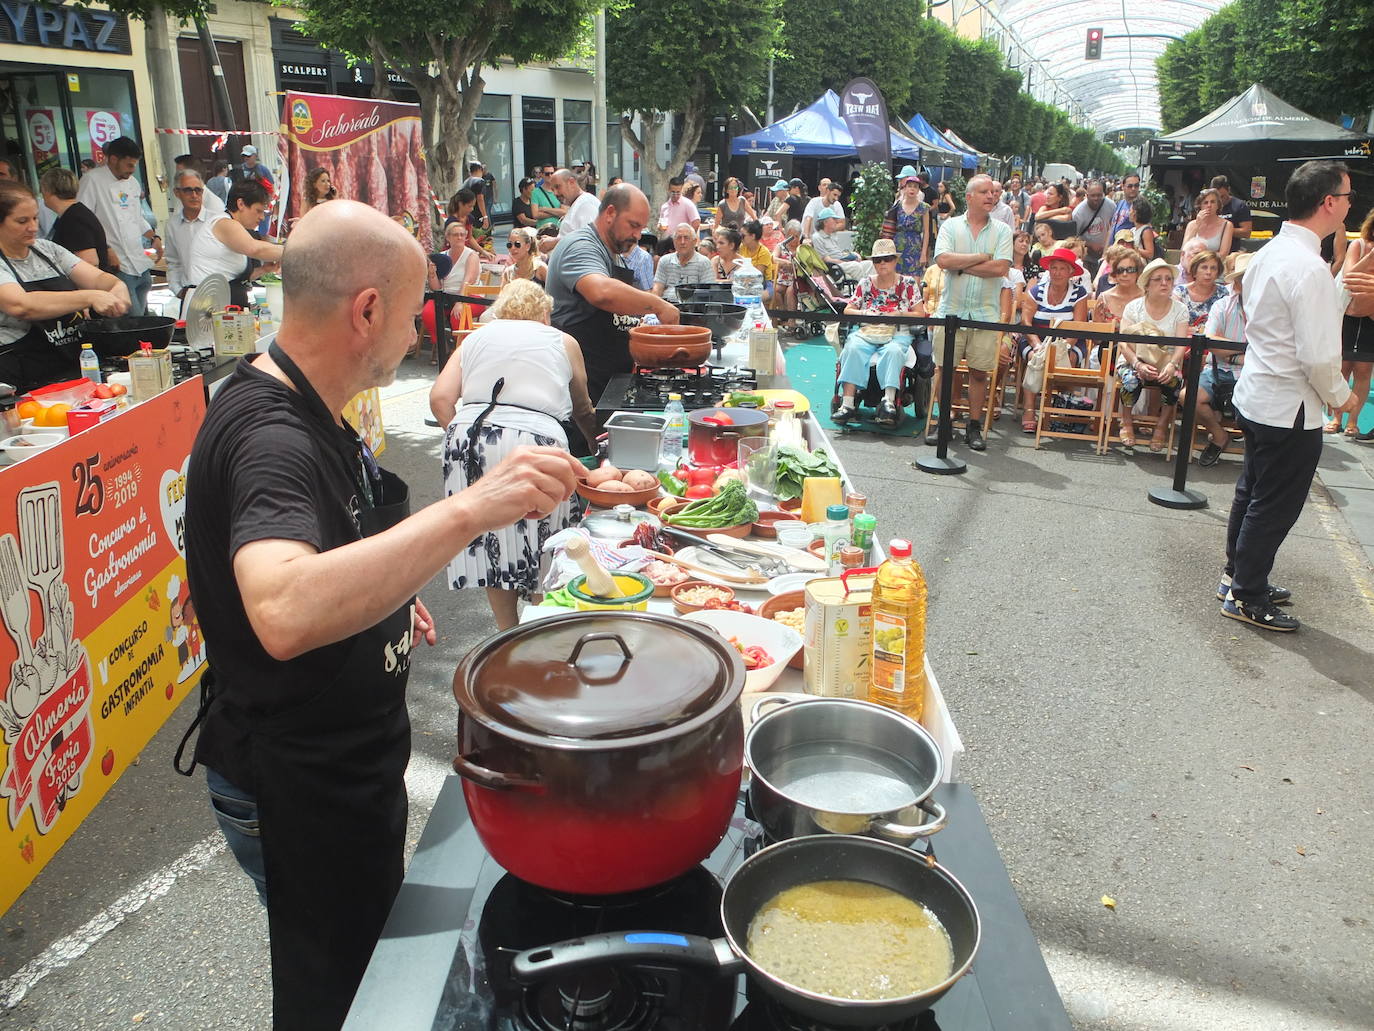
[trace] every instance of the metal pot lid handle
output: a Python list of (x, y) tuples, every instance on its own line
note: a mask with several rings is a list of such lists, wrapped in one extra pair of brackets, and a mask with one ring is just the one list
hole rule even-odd
[(608, 631), (586, 633), (578, 639), (572, 652), (567, 661), (569, 665), (576, 666), (577, 661), (586, 645), (592, 642), (600, 640), (612, 640), (620, 647), (622, 659), (613, 676), (603, 677), (593, 677), (582, 671), (588, 682), (609, 681), (618, 678), (623, 668), (633, 657), (627, 645), (619, 634)]
[(930, 822), (914, 826), (896, 822), (876, 820), (869, 827), (870, 833), (887, 840), (902, 844), (910, 844), (920, 838), (930, 836), (945, 828), (948, 822), (948, 815), (943, 806), (931, 799), (926, 799), (916, 804), (920, 809), (934, 817)]

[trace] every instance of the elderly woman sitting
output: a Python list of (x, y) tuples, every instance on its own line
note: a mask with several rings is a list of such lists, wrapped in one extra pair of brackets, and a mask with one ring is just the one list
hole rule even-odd
[[(907, 327), (890, 324), (861, 324), (851, 331), (841, 354), (839, 378), (843, 397), (832, 418), (839, 426), (857, 418), (857, 390), (867, 386), (870, 363), (875, 353), (879, 356), (877, 371), (879, 384), (885, 395), (873, 420), (878, 424), (895, 426), (900, 419), (896, 399), (913, 334)], [(916, 277), (897, 274), (897, 251), (892, 239), (879, 239), (873, 245), (869, 263), (876, 270), (860, 282), (853, 298), (845, 308), (845, 314), (896, 315), (903, 314), (926, 315)], [(922, 335), (928, 361), (929, 339)]]
[(820, 209), (816, 217), (816, 229), (812, 236), (812, 245), (825, 262), (839, 265), (847, 278), (858, 281), (873, 274), (874, 270), (873, 264), (854, 252), (847, 236), (841, 236), (845, 222), (843, 217), (831, 207)]

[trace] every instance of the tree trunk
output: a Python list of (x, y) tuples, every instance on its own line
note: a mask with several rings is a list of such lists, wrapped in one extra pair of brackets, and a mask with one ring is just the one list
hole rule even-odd
[(630, 116), (622, 116), (620, 124), (623, 138), (643, 155), (649, 188), (646, 192), (650, 200), (652, 222), (656, 222), (656, 214), (668, 198), (668, 184), (670, 179), (681, 174), (687, 160), (697, 150), (705, 124), (705, 88), (699, 84), (680, 116), (683, 121), (683, 129), (677, 146), (670, 154), (665, 165), (659, 162), (659, 146), (666, 121), (662, 112), (631, 112), (639, 115), (643, 131), (642, 139), (633, 130)]
[(371, 98), (384, 101), (395, 101), (395, 96), (389, 78), (389, 70), (385, 62), (374, 53), (372, 60), (372, 64), (374, 79)]
[[(150, 75), (153, 86), (153, 104), (158, 127), (185, 128), (184, 108), (178, 83), (176, 60), (170, 40), (165, 12), (160, 5), (154, 5), (145, 20), (145, 36)], [(167, 180), (167, 191), (175, 184), (170, 182), (174, 156), (183, 152), (186, 142), (184, 137), (163, 133), (156, 133), (154, 146), (146, 137), (143, 142), (148, 153), (156, 150), (160, 159), (157, 165), (149, 164), (153, 175), (162, 174)]]

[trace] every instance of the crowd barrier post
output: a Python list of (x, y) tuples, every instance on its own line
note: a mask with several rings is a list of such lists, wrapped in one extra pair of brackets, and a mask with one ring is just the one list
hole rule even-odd
[(936, 475), (946, 475), (961, 474), (967, 471), (967, 465), (963, 460), (948, 455), (948, 446), (953, 433), (952, 407), (955, 372), (955, 339), (960, 321), (955, 315), (947, 315), (943, 323), (944, 340), (939, 397), (940, 410), (937, 425), (937, 447), (934, 455), (923, 455), (911, 463), (913, 468)]
[(1183, 407), (1179, 446), (1175, 461), (1173, 481), (1170, 487), (1155, 487), (1148, 490), (1148, 498), (1154, 504), (1173, 509), (1192, 510), (1207, 507), (1207, 498), (1201, 492), (1187, 488), (1186, 481), (1192, 450), (1200, 376), (1208, 338), (1201, 335), (1193, 335), (1185, 365), (1185, 384), (1186, 394)]

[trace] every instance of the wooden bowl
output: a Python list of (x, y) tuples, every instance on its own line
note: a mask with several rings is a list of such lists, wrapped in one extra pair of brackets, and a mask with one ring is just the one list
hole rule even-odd
[(704, 604), (691, 603), (679, 600), (679, 592), (684, 592), (692, 589), (705, 587), (717, 591), (724, 591), (726, 596), (721, 598), (722, 602), (734, 600), (735, 592), (730, 588), (697, 580), (690, 580), (673, 587), (670, 592), (676, 612), (681, 615), (704, 609)]
[(680, 510), (690, 503), (688, 499), (673, 499), (675, 503), (666, 504), (661, 506), (656, 513), (665, 526), (679, 529), (704, 537), (709, 534), (716, 533), (731, 537), (742, 538), (749, 536), (754, 528), (755, 524), (751, 522), (729, 527), (710, 528), (676, 527), (666, 521), (667, 517)]
[(625, 492), (605, 491), (591, 486), (579, 480), (576, 487), (577, 493), (593, 504), (605, 508), (611, 508), (619, 504), (629, 504), (636, 507), (643, 506), (658, 495), (660, 489), (658, 485), (638, 491)]
[(683, 503), (683, 499), (665, 493), (657, 497), (650, 500), (646, 506), (648, 511), (656, 516), (661, 517), (663, 513), (663, 510)]
[(761, 511), (757, 520), (753, 525), (753, 532), (754, 536), (765, 539), (777, 539), (777, 524), (781, 522), (801, 522), (796, 514), (784, 511)]
[(807, 547), (807, 551), (819, 558), (825, 559), (825, 542), (823, 538), (811, 542)]
[[(795, 590), (773, 596), (759, 606), (757, 613), (760, 617), (771, 619), (777, 613), (805, 607), (805, 593), (801, 590)], [(804, 668), (804, 649), (797, 652), (789, 661), (789, 667), (800, 670)]]
[[(777, 507), (782, 511), (796, 514), (800, 513), (802, 506), (802, 500), (799, 498), (783, 501), (779, 501)], [(798, 514), (796, 518), (801, 518)]]

